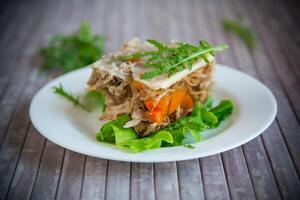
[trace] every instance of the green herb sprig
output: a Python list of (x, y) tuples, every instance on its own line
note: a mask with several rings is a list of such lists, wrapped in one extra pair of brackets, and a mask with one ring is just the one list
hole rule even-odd
[(60, 83), (59, 86), (57, 86), (53, 87), (53, 91), (54, 93), (59, 95), (63, 97), (71, 102), (76, 106), (78, 106), (85, 110), (85, 111), (90, 112), (90, 110), (83, 104), (79, 101), (79, 97), (74, 96), (71, 92), (67, 92)]
[(146, 40), (158, 49), (155, 51), (138, 52), (127, 56), (121, 56), (117, 59), (124, 61), (145, 57), (147, 61), (144, 65), (148, 67), (152, 68), (152, 70), (147, 72), (142, 75), (141, 79), (151, 79), (155, 77), (163, 74), (167, 74), (169, 76), (185, 69), (191, 69), (193, 65), (199, 58), (203, 58), (205, 62), (209, 63), (208, 56), (209, 54), (214, 56), (216, 51), (221, 51), (229, 47), (227, 45), (213, 46), (206, 41), (200, 41), (197, 46), (185, 43), (177, 43), (177, 47), (169, 47), (167, 44), (151, 39)]
[(234, 33), (238, 35), (246, 44), (249, 48), (254, 49), (256, 46), (256, 39), (255, 35), (252, 30), (248, 27), (244, 25), (243, 25), (241, 20), (236, 20), (236, 21), (225, 18), (225, 19), (222, 20), (222, 24), (225, 29)]
[(43, 57), (43, 64), (41, 70), (44, 71), (57, 67), (61, 68), (65, 73), (88, 65), (92, 63), (101, 57), (103, 53), (104, 40), (102, 36), (92, 34), (90, 26), (87, 22), (83, 21), (80, 26), (78, 31), (71, 35), (55, 35), (50, 38), (49, 42), (47, 47), (40, 49)]

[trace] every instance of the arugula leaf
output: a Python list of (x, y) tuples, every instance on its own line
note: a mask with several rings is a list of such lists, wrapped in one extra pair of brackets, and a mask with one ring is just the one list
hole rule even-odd
[(214, 114), (218, 119), (218, 122), (215, 127), (216, 127), (229, 116), (232, 114), (233, 109), (233, 105), (232, 101), (228, 100), (225, 100), (221, 101), (219, 105), (211, 109), (210, 112)]
[(104, 94), (99, 92), (93, 91), (87, 92), (85, 96), (84, 97), (82, 103), (79, 99), (79, 97), (74, 96), (71, 92), (67, 92), (62, 85), (63, 84), (59, 84), (59, 86), (57, 86), (53, 87), (53, 91), (54, 93), (63, 97), (67, 100), (74, 104), (76, 106), (78, 106), (88, 112), (95, 109), (96, 108), (100, 108), (101, 112), (102, 110), (102, 113), (105, 107), (105, 98)]
[(254, 32), (253, 34), (253, 30), (248, 27), (247, 27), (241, 23), (241, 20), (236, 20), (236, 21), (225, 18), (225, 19), (222, 20), (223, 27), (227, 30), (232, 32), (236, 34), (245, 42), (248, 47), (253, 49), (256, 45), (256, 38)]
[(209, 54), (214, 55), (216, 51), (221, 51), (229, 47), (226, 45), (222, 45), (214, 47), (206, 41), (200, 41), (198, 46), (193, 45), (185, 43), (177, 43), (177, 47), (170, 47), (169, 48), (167, 44), (151, 39), (146, 40), (158, 49), (155, 51), (137, 52), (130, 55), (117, 57), (119, 60), (124, 61), (130, 61), (130, 60), (144, 57), (147, 58), (144, 65), (152, 69), (151, 70), (143, 74), (141, 78), (144, 79), (151, 79), (155, 77), (163, 74), (167, 74), (169, 76), (179, 71), (181, 71), (187, 68), (191, 69), (193, 65), (199, 58), (203, 58), (205, 62), (210, 63), (207, 57)]
[(54, 93), (59, 95), (63, 97), (71, 102), (76, 106), (78, 106), (85, 110), (85, 111), (89, 112), (89, 109), (83, 104), (79, 101), (79, 97), (74, 96), (71, 92), (67, 92), (60, 83), (59, 86), (57, 86), (53, 87), (53, 91)]
[(50, 38), (49, 42), (47, 47), (40, 49), (43, 57), (43, 64), (41, 70), (44, 71), (49, 70), (54, 67), (58, 67), (62, 69), (65, 73), (88, 65), (92, 63), (101, 57), (103, 53), (104, 40), (102, 36), (92, 34), (90, 29), (90, 25), (85, 21), (83, 21), (80, 26), (78, 32), (68, 36), (66, 35), (55, 35)]

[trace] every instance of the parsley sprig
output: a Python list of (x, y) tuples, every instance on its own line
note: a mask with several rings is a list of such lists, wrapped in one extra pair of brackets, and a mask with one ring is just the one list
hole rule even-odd
[(141, 78), (144, 79), (151, 79), (155, 77), (163, 74), (167, 74), (169, 76), (185, 69), (191, 69), (194, 63), (201, 57), (206, 63), (210, 63), (207, 57), (209, 54), (214, 56), (216, 51), (221, 51), (229, 47), (227, 45), (213, 46), (206, 41), (200, 41), (197, 46), (185, 43), (177, 43), (175, 47), (169, 47), (167, 44), (151, 39), (146, 40), (151, 44), (155, 46), (158, 50), (154, 51), (138, 52), (130, 55), (124, 56), (120, 56), (119, 59), (123, 61), (126, 61), (141, 58), (143, 57), (146, 58), (145, 66), (152, 68), (153, 69), (143, 74)]
[(101, 57), (103, 53), (104, 40), (102, 36), (92, 34), (89, 23), (84, 21), (83, 21), (80, 26), (78, 31), (71, 35), (60, 35), (60, 34), (52, 36), (49, 41), (48, 46), (42, 49), (41, 51), (43, 58), (42, 72), (56, 67), (61, 68), (65, 73), (88, 65), (92, 63)]
[(57, 86), (53, 87), (53, 91), (54, 93), (59, 95), (65, 98), (71, 102), (76, 106), (78, 106), (85, 110), (85, 111), (89, 112), (89, 109), (83, 104), (79, 101), (79, 97), (74, 96), (71, 92), (67, 92), (60, 83), (59, 86)]

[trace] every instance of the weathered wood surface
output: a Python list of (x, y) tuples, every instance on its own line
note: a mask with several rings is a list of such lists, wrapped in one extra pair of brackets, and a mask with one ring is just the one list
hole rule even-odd
[[(54, 1), (50, 0), (40, 1), (36, 0), (20, 1), (14, 0), (1, 3), (0, 12), (0, 24), (2, 28), (0, 34), (0, 199), (175, 199), (300, 199), (300, 193), (300, 76), (300, 30), (299, 3), (292, 0), (285, 1), (273, 0), (260, 1), (216, 0), (140, 0), (123, 0)], [(38, 50), (46, 43), (50, 35), (57, 33), (70, 33), (75, 30), (82, 19), (88, 20), (95, 32), (104, 35), (106, 41), (105, 50), (109, 52), (118, 48), (121, 43), (134, 37), (147, 38), (155, 38), (167, 41), (173, 39), (196, 43), (200, 39), (206, 39), (216, 44), (225, 43), (229, 44), (231, 48), (218, 56), (218, 61), (243, 71), (265, 83), (275, 95), (278, 105), (278, 113), (275, 121), (262, 135), (242, 146), (223, 153), (204, 158), (177, 162), (148, 164), (118, 162), (89, 157), (64, 149), (47, 140), (32, 127), (28, 113), (28, 106), (34, 93), (44, 84), (55, 76), (51, 74), (41, 75), (37, 73), (39, 62)], [(225, 17), (234, 19), (239, 16), (244, 16), (244, 22), (256, 32), (258, 41), (256, 50), (249, 50), (240, 39), (222, 29), (219, 21)]]

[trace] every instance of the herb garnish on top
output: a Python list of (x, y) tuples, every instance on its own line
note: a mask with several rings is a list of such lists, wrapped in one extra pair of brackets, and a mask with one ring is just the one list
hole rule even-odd
[(141, 79), (151, 79), (162, 74), (166, 74), (170, 76), (176, 73), (185, 69), (191, 69), (194, 63), (201, 57), (206, 63), (210, 63), (207, 57), (210, 53), (213, 57), (216, 51), (221, 51), (229, 47), (227, 45), (213, 46), (206, 41), (200, 41), (198, 46), (193, 45), (185, 43), (176, 43), (176, 47), (169, 47), (167, 44), (151, 39), (146, 40), (151, 44), (155, 46), (158, 50), (154, 51), (138, 52), (130, 55), (124, 56), (120, 56), (119, 59), (123, 61), (138, 59), (143, 57), (147, 60), (144, 65), (148, 67), (152, 68), (152, 70), (147, 72), (142, 75)]

